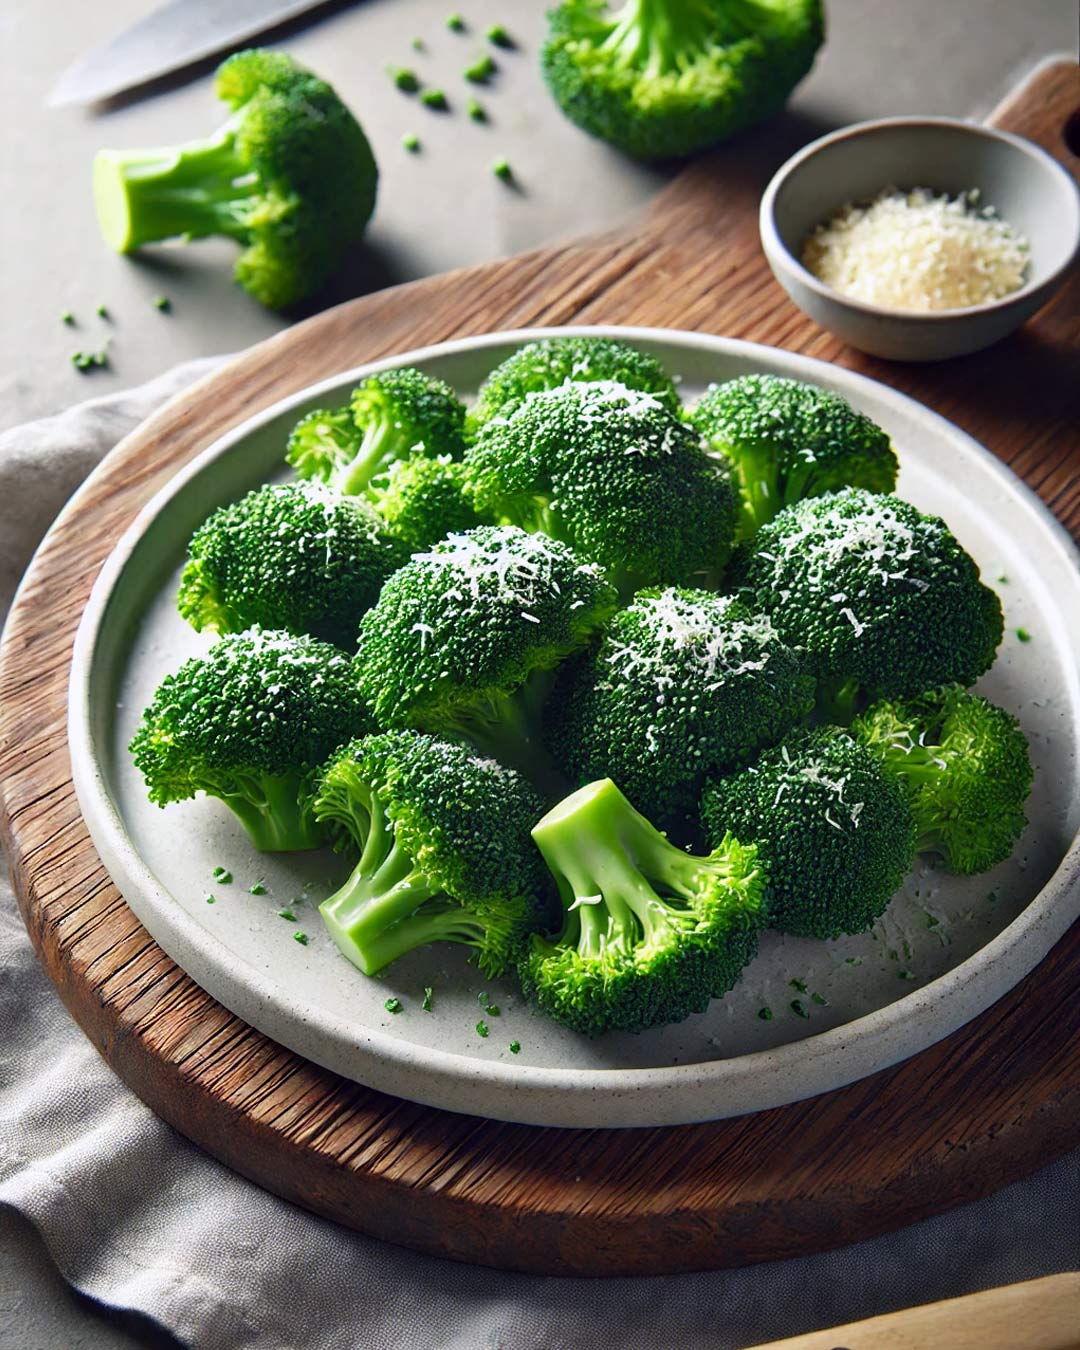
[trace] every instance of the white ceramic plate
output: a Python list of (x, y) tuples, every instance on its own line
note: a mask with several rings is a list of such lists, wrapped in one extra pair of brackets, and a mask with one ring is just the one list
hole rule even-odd
[[(833, 386), (890, 431), (901, 458), (900, 494), (946, 519), (1004, 598), (1007, 630), (1000, 658), (979, 688), (1021, 716), (1037, 766), (1028, 827), (1013, 859), (986, 876), (960, 880), (920, 864), (872, 933), (824, 944), (770, 933), (736, 989), (704, 1014), (656, 1032), (586, 1041), (533, 1013), (510, 984), (484, 981), (457, 948), (433, 948), (401, 960), (376, 979), (367, 979), (340, 957), (321, 925), (316, 908), (345, 867), (333, 854), (259, 856), (221, 803), (203, 799), (159, 809), (149, 803), (124, 747), (160, 678), (211, 642), (182, 623), (172, 603), (186, 540), (210, 510), (282, 471), (287, 429), (307, 409), (340, 398), (369, 371), (408, 363), (442, 376), (468, 398), (490, 368), (540, 329), (466, 339), (339, 374), (261, 414), (212, 445), (147, 505), (104, 565), (79, 630), (72, 667), (69, 735), (75, 784), (90, 833), (107, 868), (136, 914), (171, 957), (218, 1000), (269, 1036), (330, 1069), (380, 1090), (450, 1110), (536, 1124), (585, 1127), (677, 1124), (766, 1109), (837, 1087), (912, 1055), (977, 1015), (1029, 972), (1080, 913), (1080, 783), (1078, 779), (1080, 576), (1072, 543), (1031, 491), (968, 436), (916, 403), (867, 378), (778, 350), (702, 335), (653, 330), (593, 328), (576, 331), (623, 335), (658, 356), (691, 398), (708, 382), (760, 370)], [(232, 869), (232, 885), (215, 885), (211, 873), (217, 864)], [(481, 993), (500, 1006), (499, 1016), (481, 1014)], [(425, 985), (435, 987), (433, 1012), (420, 1008)], [(390, 995), (406, 1005), (396, 1016), (384, 1009)], [(277, 916), (286, 905), (299, 916), (295, 925)], [(474, 1028), (482, 1015), (491, 1033), (483, 1039)]]

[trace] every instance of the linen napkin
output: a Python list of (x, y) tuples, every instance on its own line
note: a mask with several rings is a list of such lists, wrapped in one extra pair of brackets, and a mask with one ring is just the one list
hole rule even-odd
[[(534, 1350), (574, 1350), (580, 1346), (725, 1350), (1080, 1266), (1080, 1151), (985, 1200), (880, 1239), (814, 1257), (703, 1275), (597, 1281), (521, 1276), (425, 1257), (360, 1236), (279, 1200), (224, 1168), (157, 1119), (113, 1074), (65, 1012), (32, 952), (6, 881), (0, 879), (0, 1204), (12, 1206), (35, 1225), (66, 1280), (107, 1305), (143, 1312), (198, 1350)], [(137, 390), (92, 401), (53, 418), (0, 435), (0, 623), (34, 546), (70, 493), (108, 450), (170, 395), (214, 366), (210, 360), (186, 365)]]

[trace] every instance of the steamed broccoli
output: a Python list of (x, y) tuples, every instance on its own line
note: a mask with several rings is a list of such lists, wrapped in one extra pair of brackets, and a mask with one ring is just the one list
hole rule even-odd
[(619, 340), (592, 336), (568, 336), (542, 339), (522, 346), (492, 370), (480, 386), (475, 404), (468, 415), (467, 424), (474, 433), (492, 419), (509, 417), (530, 393), (557, 388), (568, 382), (616, 381), (630, 388), (651, 394), (674, 414), (680, 414), (681, 406), (674, 382), (655, 358)]
[(915, 859), (915, 824), (904, 789), (875, 756), (834, 727), (798, 733), (782, 745), (764, 752), (755, 763), (708, 786), (702, 799), (702, 816), (708, 838), (716, 842), (730, 833), (759, 847), (766, 872), (770, 925), (801, 936), (831, 938), (867, 929), (884, 910)]
[(732, 547), (738, 496), (727, 469), (706, 454), (696, 433), (671, 413), (658, 397), (615, 382), (565, 383), (558, 388), (529, 394), (510, 417), (491, 420), (466, 455), (470, 488), (478, 507), (514, 524), (564, 540), (585, 558), (601, 565), (621, 592), (628, 594), (644, 586), (692, 584), (710, 578), (726, 561)]
[(880, 756), (887, 771), (898, 776), (907, 789), (918, 829), (917, 850), (941, 856), (950, 871), (966, 875), (988, 870), (1009, 856), (1026, 823), (1024, 808), (1033, 777), (1026, 738), (1015, 717), (981, 697), (952, 684), (906, 701), (881, 701), (852, 723), (851, 734), (872, 752)]
[(554, 97), (571, 122), (635, 157), (648, 160), (691, 155), (777, 112), (809, 69), (825, 35), (821, 0), (627, 0), (614, 11), (605, 0), (564, 0), (549, 14), (550, 33), (542, 53), (543, 74)]
[(377, 180), (376, 163), (362, 129), (331, 87), (281, 52), (257, 49), (234, 54), (217, 69), (215, 92), (234, 112), (213, 137), (162, 150), (99, 152), (94, 164), (94, 191), (100, 227), (107, 243), (123, 254), (167, 237), (227, 235), (245, 246), (234, 271), (237, 282), (261, 303), (277, 309), (313, 295), (342, 263), (350, 247), (360, 239), (374, 208)]
[(556, 880), (565, 911), (561, 931), (552, 938), (534, 934), (519, 967), (524, 992), (555, 1020), (590, 1037), (611, 1030), (638, 1032), (684, 1019), (727, 991), (756, 952), (758, 930), (764, 926), (764, 886), (756, 850), (726, 835), (708, 857), (691, 856), (673, 845), (637, 812), (609, 778), (585, 786), (558, 804), (535, 827), (532, 834)]
[(542, 863), (529, 834), (543, 810), (543, 802), (520, 775), (492, 760), (476, 758), (460, 746), (408, 731), (396, 731), (355, 740), (333, 755), (320, 776), (312, 807), (315, 818), (329, 827), (337, 844), (359, 850), (359, 860), (346, 883), (319, 906), (324, 922), (342, 953), (369, 976), (409, 951), (436, 941), (463, 943), (476, 949), (478, 964), (485, 974), (497, 976), (513, 962), (527, 934), (545, 922), (544, 883)]
[(940, 518), (926, 515), (898, 498), (853, 488), (786, 507), (758, 530), (736, 559), (735, 578), (747, 600), (769, 614), (782, 638), (804, 656), (808, 668), (820, 678), (822, 699), (839, 720), (849, 715), (860, 696), (908, 697), (945, 682), (971, 683), (991, 665), (1004, 628), (999, 597), (980, 581), (978, 568)]
[(669, 826), (696, 806), (705, 778), (744, 761), (763, 746), (774, 743), (810, 712), (814, 703), (814, 679), (802, 672), (797, 658), (778, 636), (770, 621), (733, 599), (699, 590), (645, 590), (612, 618), (599, 642), (560, 671), (549, 705), (544, 731), (560, 767), (576, 782), (609, 774), (650, 819)]
[(753, 373), (709, 388), (688, 415), (691, 423), (731, 465), (742, 489), (743, 505), (739, 537), (746, 538), (785, 506), (848, 486), (860, 487), (879, 494), (894, 490), (898, 471), (897, 457), (886, 432), (835, 392), (796, 380)]
[(443, 540), (426, 553), (417, 554), (385, 583), (378, 602), (361, 620), (356, 666), (359, 686), (381, 726), (406, 727), (467, 738), (502, 760), (522, 765), (535, 758), (535, 697), (540, 691), (530, 677), (553, 668), (588, 639), (615, 609), (615, 595), (597, 567), (581, 563), (566, 545), (510, 527), (483, 526)]
[(392, 464), (387, 473), (375, 480), (367, 495), (390, 532), (412, 552), (429, 547), (448, 535), (465, 531), (487, 522), (479, 515), (465, 489), (466, 470), (463, 463), (444, 456), (433, 458), (419, 456)]
[(302, 478), (319, 479), (340, 493), (359, 495), (394, 463), (421, 454), (460, 459), (464, 449), (464, 407), (448, 384), (413, 368), (397, 368), (370, 376), (352, 392), (349, 408), (315, 410), (304, 417), (292, 430), (285, 457)]
[(130, 751), (147, 784), (150, 800), (160, 805), (193, 797), (200, 791), (223, 800), (242, 822), (256, 848), (265, 851), (304, 850), (323, 844), (323, 832), (311, 812), (309, 797), (313, 774), (337, 746), (368, 729), (371, 721), (357, 691), (351, 661), (333, 646), (305, 636), (253, 629), (221, 638), (204, 657), (192, 658), (161, 683), (130, 744)]
[(252, 625), (313, 635), (351, 650), (361, 615), (376, 601), (383, 582), (407, 557), (406, 545), (389, 533), (373, 510), (358, 500), (336, 495), (318, 483), (296, 482), (264, 486), (213, 513), (191, 538), (188, 561), (182, 573), (178, 599), (179, 613), (198, 630), (209, 629), (222, 633), (238, 632)]

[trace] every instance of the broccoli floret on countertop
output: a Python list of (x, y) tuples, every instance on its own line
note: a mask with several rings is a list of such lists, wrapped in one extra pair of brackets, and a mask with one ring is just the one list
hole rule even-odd
[(530, 830), (544, 810), (542, 800), (519, 774), (489, 759), (478, 758), (463, 747), (407, 730), (364, 737), (339, 749), (322, 771), (313, 801), (314, 816), (331, 830), (336, 845), (357, 851), (359, 858), (347, 881), (319, 907), (321, 916), (342, 953), (369, 976), (406, 953), (434, 942), (461, 942), (475, 949), (479, 968), (494, 977), (512, 965), (528, 933), (546, 923), (545, 882), (541, 860), (530, 838)]
[(612, 1030), (638, 1032), (684, 1019), (730, 989), (756, 951), (757, 935), (765, 920), (764, 884), (756, 849), (725, 836), (707, 857), (692, 856), (673, 845), (633, 808), (610, 778), (583, 787), (552, 809), (533, 829), (533, 836), (555, 878), (564, 909), (562, 928), (555, 937), (533, 935), (519, 967), (524, 992), (551, 1018), (590, 1037)]
[(255, 847), (266, 852), (315, 849), (324, 842), (323, 832), (310, 809), (311, 778), (335, 747), (369, 729), (371, 720), (357, 690), (351, 660), (333, 646), (305, 636), (253, 629), (221, 638), (204, 657), (192, 658), (161, 683), (129, 746), (135, 763), (145, 779), (150, 800), (161, 806), (193, 797), (199, 792), (221, 799), (243, 823)]
[(391, 534), (375, 512), (362, 501), (337, 495), (319, 483), (297, 482), (264, 486), (213, 513), (192, 537), (179, 588), (178, 609), (193, 628), (231, 634), (252, 626), (311, 634), (351, 651), (362, 614), (375, 602), (384, 581), (409, 556), (406, 544)]
[(611, 381), (572, 383), (528, 394), (511, 416), (491, 419), (466, 454), (470, 488), (478, 507), (499, 519), (564, 540), (584, 558), (599, 564), (624, 596), (647, 586), (705, 584), (725, 564), (732, 547), (738, 504), (737, 492), (727, 468), (705, 453), (698, 435), (670, 411), (658, 396)]
[(491, 371), (480, 386), (475, 404), (468, 416), (468, 425), (473, 433), (495, 417), (508, 418), (529, 394), (556, 388), (568, 382), (616, 381), (628, 387), (654, 395), (671, 413), (680, 414), (681, 406), (674, 382), (658, 361), (647, 353), (616, 339), (588, 336), (570, 336), (540, 339), (520, 347)]
[(822, 699), (834, 720), (848, 720), (860, 696), (908, 697), (949, 681), (970, 685), (992, 664), (1003, 633), (1002, 607), (996, 594), (981, 582), (978, 567), (939, 517), (925, 515), (899, 498), (852, 488), (784, 508), (741, 548), (733, 565), (733, 580), (746, 600), (769, 614), (782, 638), (800, 653), (819, 680)]
[(821, 0), (628, 0), (616, 9), (603, 0), (565, 0), (549, 13), (550, 33), (542, 52), (543, 74), (555, 99), (572, 123), (637, 158), (648, 160), (691, 155), (777, 112), (811, 66), (825, 35)]
[(702, 816), (708, 839), (719, 842), (730, 832), (744, 842), (757, 844), (765, 867), (770, 926), (805, 937), (832, 938), (865, 930), (883, 913), (915, 858), (915, 822), (901, 783), (883, 767), (879, 759), (835, 727), (797, 733), (781, 746), (765, 751), (753, 764), (708, 786), (702, 799)]
[(615, 780), (637, 808), (658, 824), (671, 826), (696, 808), (705, 779), (745, 761), (762, 747), (776, 742), (812, 711), (815, 685), (765, 616), (755, 614), (737, 600), (700, 590), (644, 590), (610, 620), (599, 640), (561, 670), (550, 700), (544, 731), (558, 764), (572, 781), (585, 781), (607, 774)]
[(94, 187), (99, 223), (107, 243), (123, 254), (164, 238), (226, 235), (245, 247), (234, 269), (237, 282), (261, 303), (278, 309), (313, 295), (340, 266), (351, 246), (360, 239), (374, 208), (377, 180), (375, 159), (361, 127), (331, 86), (280, 52), (258, 49), (233, 54), (217, 69), (215, 89), (233, 114), (212, 137), (163, 150), (100, 151), (94, 165)]
[(378, 602), (362, 619), (356, 665), (359, 687), (383, 727), (410, 727), (469, 740), (501, 760), (523, 767), (536, 759), (538, 678), (583, 645), (615, 609), (616, 596), (596, 566), (582, 563), (564, 544), (511, 527), (484, 526), (445, 539), (426, 552), (417, 554), (385, 583)]
[(857, 412), (840, 394), (801, 381), (769, 375), (753, 374), (709, 387), (688, 414), (690, 422), (731, 465), (741, 488), (743, 503), (739, 537), (746, 538), (785, 506), (849, 486), (877, 493), (892, 492), (896, 485), (899, 464), (887, 433), (868, 417)]
[(851, 734), (882, 761), (887, 770), (898, 777), (907, 790), (918, 828), (917, 851), (940, 856), (952, 872), (967, 875), (987, 870), (1009, 857), (1027, 822), (1023, 808), (1032, 786), (1033, 773), (1026, 738), (1015, 716), (981, 697), (952, 684), (909, 700), (877, 702), (852, 724)]
[(314, 410), (299, 421), (290, 436), (285, 457), (301, 477), (318, 479), (342, 494), (361, 494), (396, 462), (422, 454), (460, 459), (464, 451), (464, 407), (448, 384), (413, 368), (398, 368), (372, 375), (353, 390), (348, 408)]

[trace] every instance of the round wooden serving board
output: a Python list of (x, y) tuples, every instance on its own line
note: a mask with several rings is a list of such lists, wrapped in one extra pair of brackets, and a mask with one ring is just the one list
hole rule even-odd
[[(159, 1115), (215, 1156), (275, 1193), (370, 1234), (434, 1254), (521, 1271), (596, 1275), (687, 1271), (775, 1259), (866, 1238), (992, 1191), (1080, 1143), (1080, 927), (1075, 927), (1032, 975), (975, 1022), (909, 1062), (831, 1094), (758, 1115), (688, 1127), (626, 1131), (538, 1129), (449, 1114), (375, 1093), (306, 1062), (245, 1025), (198, 988), (149, 938), (113, 886), (85, 833), (72, 788), (64, 731), (71, 643), (93, 580), (112, 544), (155, 489), (213, 439), (265, 406), (339, 369), (465, 334), (542, 324), (619, 323), (697, 329), (783, 346), (859, 369), (922, 400), (986, 444), (1030, 483), (1074, 535), (1080, 528), (1080, 277), (1023, 331), (988, 353), (935, 367), (895, 366), (860, 357), (814, 327), (793, 308), (769, 274), (757, 242), (756, 205), (767, 176), (806, 133), (784, 121), (686, 169), (628, 232), (546, 250), (397, 288), (341, 306), (256, 347), (171, 403), (112, 452), (62, 514), (33, 562), (9, 619), (0, 665), (0, 828), (28, 931), (66, 1005), (112, 1067)], [(993, 123), (1035, 138), (1076, 173), (1080, 164), (1063, 139), (1065, 123), (1080, 106), (1080, 73), (1073, 64), (1044, 65), (994, 116)]]

